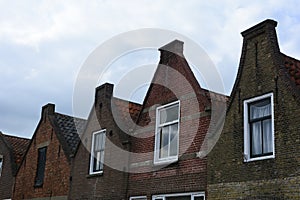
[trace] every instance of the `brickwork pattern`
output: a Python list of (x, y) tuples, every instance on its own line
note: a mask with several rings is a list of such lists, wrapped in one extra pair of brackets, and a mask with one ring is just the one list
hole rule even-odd
[[(300, 173), (299, 169), (300, 163), (300, 140), (299, 132), (300, 106), (294, 93), (289, 85), (289, 81), (286, 77), (286, 72), (282, 70), (284, 67), (279, 50), (275, 29), (276, 22), (268, 20), (243, 33), (244, 39), (240, 67), (235, 85), (232, 94), (226, 118), (226, 122), (221, 136), (217, 144), (213, 150), (208, 156), (208, 199), (235, 199), (260, 198), (256, 195), (266, 198), (295, 199), (300, 199), (299, 185), (296, 184)], [(267, 93), (273, 93), (274, 97), (275, 149), (275, 159), (264, 160), (248, 162), (244, 162), (244, 150), (243, 101), (250, 98), (262, 95)]]

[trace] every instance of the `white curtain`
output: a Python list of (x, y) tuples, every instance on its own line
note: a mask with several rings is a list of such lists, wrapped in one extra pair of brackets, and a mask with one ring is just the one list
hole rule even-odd
[[(255, 122), (252, 125), (252, 154), (255, 155), (259, 154), (272, 152), (272, 138), (271, 123), (271, 119), (267, 119), (267, 120)], [(251, 106), (250, 109), (250, 114), (251, 120), (271, 115), (271, 106), (269, 102), (266, 106), (265, 103), (267, 102), (262, 102), (263, 105), (259, 105), (260, 103)], [(263, 136), (263, 141), (262, 139)]]

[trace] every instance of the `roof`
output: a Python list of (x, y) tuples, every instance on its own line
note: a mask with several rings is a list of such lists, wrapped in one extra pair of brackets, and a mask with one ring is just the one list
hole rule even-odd
[(61, 144), (66, 152), (70, 156), (74, 154), (78, 145), (80, 141), (80, 135), (82, 134), (86, 124), (86, 120), (62, 114), (55, 112), (52, 119), (56, 128), (58, 139), (59, 139)]
[(19, 166), (20, 162), (21, 164), (22, 159), (26, 152), (26, 150), (28, 146), (30, 141), (29, 139), (13, 136), (3, 134), (3, 135), (5, 139), (9, 144), (11, 146), (14, 158), (17, 165)]
[[(142, 105), (114, 97), (112, 99), (112, 107), (114, 115), (114, 119), (120, 127), (120, 125), (121, 125), (124, 130), (124, 128), (127, 129), (123, 131), (130, 132), (134, 128), (136, 124), (135, 123), (137, 120), (139, 116), (142, 106)], [(122, 124), (118, 124), (119, 121), (119, 123), (121, 122)]]
[(300, 89), (300, 61), (294, 58), (288, 56), (284, 54), (281, 54), (283, 58), (284, 62), (284, 65), (287, 71), (287, 73), (289, 76), (290, 81), (296, 86), (296, 88)]
[(30, 141), (29, 139), (13, 136), (3, 134), (0, 130), (0, 139), (2, 139), (2, 140), (7, 147), (11, 158), (11, 165), (13, 176), (15, 176), (17, 170), (21, 164), (21, 163), (29, 145)]
[(118, 109), (119, 110), (122, 117), (126, 117), (128, 113), (129, 113), (133, 121), (136, 121), (141, 110), (141, 106), (140, 104), (128, 101), (114, 97), (112, 102)]

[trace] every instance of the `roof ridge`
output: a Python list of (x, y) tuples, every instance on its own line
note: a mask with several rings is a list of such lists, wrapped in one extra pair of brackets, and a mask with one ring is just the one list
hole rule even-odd
[(1, 134), (5, 137), (9, 137), (18, 139), (27, 140), (31, 140), (29, 138), (25, 138), (18, 136), (10, 135), (3, 133)]
[(112, 97), (112, 99), (113, 99), (125, 102), (135, 104), (141, 106), (142, 106), (142, 104), (135, 102), (123, 99), (122, 99), (118, 97)]
[(294, 60), (298, 62), (300, 62), (300, 60), (293, 57), (285, 54), (285, 53), (280, 52), (280, 54), (284, 56)]
[(63, 116), (75, 119), (84, 120), (86, 121), (86, 119), (78, 117), (72, 116), (70, 115), (57, 112), (54, 112), (54, 114), (62, 115)]

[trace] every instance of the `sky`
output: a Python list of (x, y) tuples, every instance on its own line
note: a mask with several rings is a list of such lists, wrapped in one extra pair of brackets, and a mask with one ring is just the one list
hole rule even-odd
[[(300, 59), (300, 13), (297, 9), (297, 0), (268, 0), (264, 1), (256, 0), (250, 1), (228, 0), (221, 1), (217, 0), (206, 1), (192, 0), (183, 1), (165, 0), (130, 0), (126, 1), (114, 0), (69, 1), (43, 0), (14, 1), (0, 0), (0, 131), (6, 134), (29, 138), (33, 135), (39, 121), (42, 106), (48, 103), (55, 103), (57, 112), (73, 115), (73, 96), (78, 75), (90, 54), (99, 46), (112, 38), (129, 31), (148, 28), (168, 30), (184, 35), (199, 45), (209, 56), (219, 72), (224, 84), (224, 93), (229, 96), (235, 80), (241, 53), (242, 41), (241, 32), (268, 18), (278, 21), (277, 32), (281, 51), (290, 56)], [(109, 68), (98, 84), (105, 82), (117, 82), (120, 76), (136, 66), (157, 63), (159, 59), (159, 52), (153, 48), (134, 52), (112, 61)], [(90, 109), (95, 87), (86, 88), (90, 95), (83, 96), (87, 103), (79, 117), (86, 118)], [(137, 90), (130, 100), (142, 103), (147, 84)], [(145, 80), (151, 80), (153, 73), (149, 72)]]

